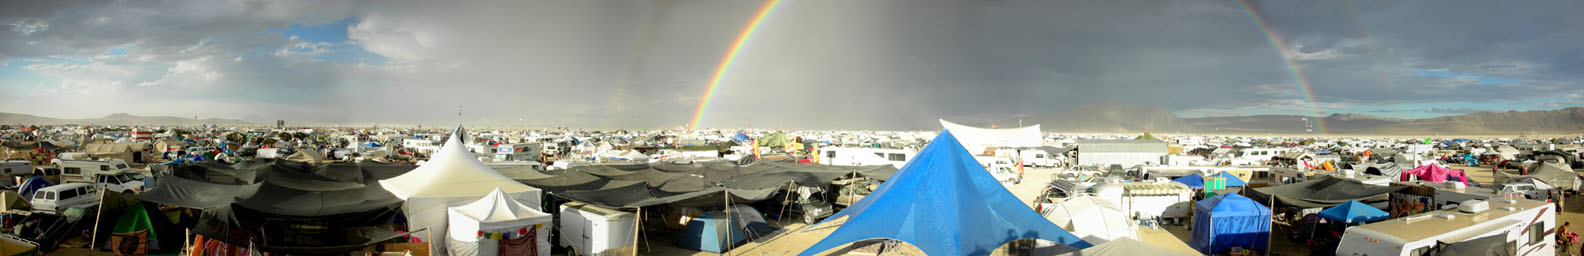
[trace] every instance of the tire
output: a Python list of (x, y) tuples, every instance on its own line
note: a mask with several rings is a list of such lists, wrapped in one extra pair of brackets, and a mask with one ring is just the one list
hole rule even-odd
[(808, 214), (803, 214), (802, 218), (804, 223), (810, 225), (814, 224), (818, 221), (816, 216)]

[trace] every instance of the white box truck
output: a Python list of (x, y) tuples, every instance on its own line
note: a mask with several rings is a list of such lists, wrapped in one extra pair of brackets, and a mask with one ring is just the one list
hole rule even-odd
[(623, 255), (622, 248), (634, 245), (633, 236), (635, 231), (634, 214), (622, 211), (574, 202), (561, 205), (559, 228), (561, 235), (562, 245), (569, 246), (578, 254), (595, 256), (604, 255)]

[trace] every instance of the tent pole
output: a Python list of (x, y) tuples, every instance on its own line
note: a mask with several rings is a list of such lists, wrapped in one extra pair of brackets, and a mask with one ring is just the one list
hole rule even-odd
[(789, 204), (790, 194), (794, 192), (793, 192), (795, 181), (789, 181), (789, 185), (787, 190), (787, 194), (783, 201), (783, 208), (777, 218), (778, 221), (784, 219), (784, 215)]
[(637, 253), (639, 240), (638, 239), (641, 232), (642, 224), (641, 225), (642, 215), (642, 207), (638, 207), (635, 218), (635, 231), (633, 235), (634, 242), (632, 251), (633, 255), (638, 255)]
[(730, 202), (729, 190), (723, 190), (723, 200), (725, 208), (724, 208), (723, 212), (726, 218), (726, 238), (724, 246), (725, 250), (723, 250), (722, 254), (729, 255), (729, 251), (732, 244), (731, 236), (732, 224), (731, 225), (732, 218), (730, 215), (731, 206), (730, 208)]
[(1274, 192), (1270, 196), (1270, 209), (1268, 218), (1269, 222), (1267, 223), (1268, 227), (1267, 232), (1267, 246), (1265, 249), (1265, 255), (1270, 255), (1271, 245), (1273, 238), (1274, 232), (1274, 206), (1276, 205), (1276, 201), (1274, 201)]
[(89, 255), (93, 255), (97, 250), (96, 246), (97, 238), (97, 233), (102, 218), (104, 206), (104, 201), (105, 193), (108, 193), (107, 189), (101, 188), (99, 200), (99, 204), (96, 211), (96, 217), (92, 235), (91, 236)]

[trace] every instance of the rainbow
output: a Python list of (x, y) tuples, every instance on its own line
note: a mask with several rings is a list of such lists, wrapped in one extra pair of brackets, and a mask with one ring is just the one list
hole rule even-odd
[(759, 26), (774, 8), (779, 4), (780, 0), (769, 0), (764, 5), (744, 29), (740, 33), (736, 40), (731, 46), (720, 62), (706, 89), (700, 98), (699, 103), (688, 128), (693, 129), (699, 129), (704, 114), (707, 109), (715, 91), (719, 86), (724, 76), (729, 70), (737, 55), (752, 36)]
[(1282, 39), (1267, 27), (1265, 19), (1249, 6), (1248, 0), (1236, 0), (1239, 5), (1250, 17), (1254, 22), (1258, 29), (1265, 35), (1268, 40), (1279, 52), (1282, 56), (1285, 63), (1295, 79), (1300, 86), (1309, 107), (1314, 116), (1316, 127), (1322, 135), (1327, 134), (1328, 132), (1324, 122), (1324, 117), (1317, 104), (1314, 95), (1313, 88), (1296, 61), (1292, 56), (1288, 56), (1288, 49)]

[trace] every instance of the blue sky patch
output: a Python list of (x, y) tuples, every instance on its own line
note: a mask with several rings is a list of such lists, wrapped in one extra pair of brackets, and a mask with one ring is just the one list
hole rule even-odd
[(278, 32), (287, 37), (295, 36), (304, 41), (317, 43), (321, 42), (336, 43), (344, 42), (349, 40), (347, 28), (358, 21), (356, 18), (348, 18), (323, 24), (295, 24), (289, 27), (282, 29), (270, 29), (265, 31), (272, 32)]

